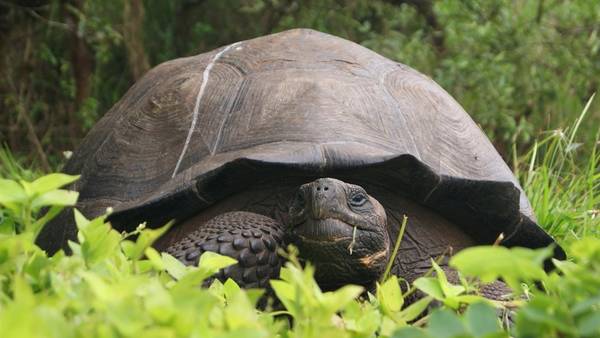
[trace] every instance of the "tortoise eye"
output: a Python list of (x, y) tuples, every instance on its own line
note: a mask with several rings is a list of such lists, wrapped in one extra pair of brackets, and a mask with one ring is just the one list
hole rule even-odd
[(351, 205), (357, 207), (364, 205), (367, 201), (367, 200), (366, 196), (362, 193), (358, 193), (356, 194), (355, 194), (351, 197), (350, 202)]

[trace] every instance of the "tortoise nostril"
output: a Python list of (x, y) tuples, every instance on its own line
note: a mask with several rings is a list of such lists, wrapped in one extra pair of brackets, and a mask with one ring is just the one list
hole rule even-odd
[(319, 196), (322, 198), (329, 196), (334, 191), (333, 186), (325, 182), (317, 182), (311, 188), (313, 193), (315, 197)]

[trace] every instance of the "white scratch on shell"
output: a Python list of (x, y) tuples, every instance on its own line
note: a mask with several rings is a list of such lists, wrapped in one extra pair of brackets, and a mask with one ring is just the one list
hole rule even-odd
[(202, 81), (200, 88), (197, 95), (192, 115), (192, 120), (191, 125), (189, 130), (181, 153), (179, 157), (172, 175), (172, 178), (174, 178), (178, 171), (185, 154), (189, 145), (194, 130), (197, 122), (199, 110), (200, 103), (209, 79), (210, 72), (214, 65), (223, 54), (232, 48), (239, 44), (239, 41), (226, 47), (215, 55), (211, 61), (207, 66), (203, 72)]

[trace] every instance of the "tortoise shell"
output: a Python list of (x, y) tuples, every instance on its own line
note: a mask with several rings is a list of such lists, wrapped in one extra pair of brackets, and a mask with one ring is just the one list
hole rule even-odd
[[(341, 38), (307, 29), (296, 29), (237, 43), (200, 55), (173, 60), (156, 66), (132, 87), (124, 96), (93, 128), (67, 164), (64, 171), (82, 176), (72, 187), (80, 193), (78, 208), (90, 217), (102, 214), (108, 206), (115, 209), (110, 219), (116, 229), (130, 229), (147, 219), (152, 227), (172, 219), (184, 220), (255, 181), (279, 175), (303, 175), (341, 177), (350, 175), (367, 177), (409, 195), (414, 200), (458, 224), (482, 243), (491, 243), (503, 232), (506, 246), (542, 247), (555, 242), (536, 223), (530, 204), (512, 173), (485, 135), (455, 100), (431, 79), (407, 66), (390, 60), (366, 48)], [(48, 224), (38, 241), (51, 252), (76, 237), (72, 217), (66, 213), (56, 221)], [(555, 257), (565, 257), (557, 246)]]

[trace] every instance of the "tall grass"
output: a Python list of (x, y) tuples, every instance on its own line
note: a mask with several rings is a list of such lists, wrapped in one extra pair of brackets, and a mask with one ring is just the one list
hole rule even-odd
[(42, 175), (42, 173), (29, 168), (25, 168), (20, 162), (13, 154), (7, 146), (0, 146), (0, 178), (6, 178), (16, 180), (22, 180), (31, 181), (36, 178)]
[(576, 142), (578, 129), (584, 121), (594, 97), (592, 95), (580, 115), (571, 127), (556, 130), (545, 133), (545, 137), (535, 142), (531, 149), (520, 157), (514, 159), (515, 173), (521, 182), (525, 191), (531, 202), (539, 222), (546, 230), (560, 241), (571, 241), (587, 236), (600, 237), (600, 168), (599, 131), (593, 144), (582, 144)]

